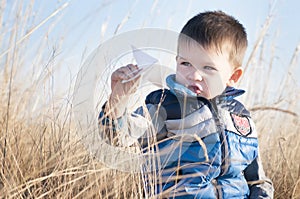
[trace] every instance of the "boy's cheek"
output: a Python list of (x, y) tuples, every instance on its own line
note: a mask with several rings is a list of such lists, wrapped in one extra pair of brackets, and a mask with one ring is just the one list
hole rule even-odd
[(210, 99), (215, 97), (221, 94), (225, 89), (227, 85), (226, 84), (222, 79), (220, 76), (216, 75), (217, 76), (212, 76), (208, 78), (205, 79), (206, 85), (207, 83), (208, 93)]
[(175, 76), (175, 81), (184, 85), (186, 85), (187, 81), (185, 75), (182, 71), (178, 71), (177, 69)]

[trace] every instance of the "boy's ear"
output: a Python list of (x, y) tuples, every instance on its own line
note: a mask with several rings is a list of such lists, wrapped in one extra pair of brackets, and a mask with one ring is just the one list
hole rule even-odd
[(241, 67), (236, 68), (233, 72), (232, 75), (229, 80), (228, 84), (230, 84), (227, 86), (233, 86), (239, 81), (243, 74), (243, 68)]

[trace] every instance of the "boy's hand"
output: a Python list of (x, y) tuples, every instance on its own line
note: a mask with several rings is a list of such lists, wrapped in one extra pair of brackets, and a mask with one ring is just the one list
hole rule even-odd
[(137, 65), (129, 64), (126, 66), (124, 66), (118, 69), (112, 73), (111, 78), (111, 88), (112, 92), (109, 100), (110, 108), (112, 108), (113, 109), (109, 110), (114, 112), (114, 116), (117, 117), (121, 116), (124, 112), (128, 101), (130, 96), (130, 94), (132, 94), (137, 90), (138, 84), (140, 78), (134, 78), (140, 70), (139, 69)]
[[(113, 92), (117, 86), (115, 85), (122, 86), (122, 81), (126, 81), (123, 86), (124, 87), (126, 87), (127, 83), (133, 82), (129, 81), (128, 82), (125, 80), (129, 80), (133, 78), (139, 71), (139, 69), (137, 65), (129, 64), (126, 66), (124, 66), (118, 69), (112, 73), (111, 78), (111, 88)], [(134, 82), (136, 82), (135, 80)]]

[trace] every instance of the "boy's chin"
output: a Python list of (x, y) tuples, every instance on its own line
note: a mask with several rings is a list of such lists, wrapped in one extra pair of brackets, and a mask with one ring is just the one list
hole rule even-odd
[(197, 97), (202, 97), (203, 98), (210, 99), (210, 97), (204, 93), (196, 93)]
[(201, 93), (200, 94), (196, 94), (198, 98), (199, 97), (204, 98), (208, 100), (210, 100), (220, 95), (221, 95), (221, 93), (219, 94), (215, 94), (214, 96), (208, 95), (210, 94)]
[(206, 96), (201, 95), (197, 95), (197, 97), (205, 98), (205, 99), (209, 100), (212, 99)]

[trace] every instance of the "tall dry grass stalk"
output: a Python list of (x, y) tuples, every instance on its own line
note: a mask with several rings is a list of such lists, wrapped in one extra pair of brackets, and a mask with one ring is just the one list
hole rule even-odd
[[(57, 98), (52, 88), (53, 81), (52, 76), (53, 68), (57, 68), (55, 48), (50, 54), (43, 55), (43, 50), (47, 41), (47, 33), (36, 50), (33, 65), (39, 65), (43, 67), (29, 71), (22, 66), (27, 62), (24, 52), (30, 48), (29, 40), (33, 33), (49, 19), (59, 14), (67, 4), (59, 8), (37, 25), (29, 24), (33, 0), (27, 7), (23, 8), (23, 4), (16, 5), (15, 12), (11, 12), (12, 16), (16, 19), (13, 27), (9, 30), (4, 27), (0, 27), (1, 32), (0, 38), (1, 44), (0, 61), (1, 65), (0, 92), (0, 162), (1, 166), (0, 175), (0, 196), (4, 198), (143, 198), (143, 192), (142, 179), (140, 174), (125, 173), (108, 168), (100, 163), (89, 155), (80, 141), (76, 136), (77, 130), (72, 120), (72, 93), (71, 89), (63, 98)], [(265, 169), (268, 176), (273, 180), (275, 188), (275, 199), (300, 198), (300, 134), (299, 109), (300, 91), (295, 82), (290, 80), (297, 66), (299, 47), (297, 47), (286, 72), (282, 77), (282, 86), (275, 97), (266, 95), (273, 80), (270, 78), (265, 82), (267, 75), (277, 68), (271, 63), (262, 71), (256, 64), (260, 63), (265, 48), (262, 42), (270, 22), (268, 19), (247, 63), (247, 78), (263, 80), (257, 83), (261, 86), (259, 90), (256, 85), (250, 83), (246, 86), (249, 91), (245, 100), (252, 111), (259, 132), (260, 146)], [(3, 19), (2, 11), (6, 8), (5, 0), (0, 3), (0, 23)], [(29, 81), (23, 77), (31, 77)]]

